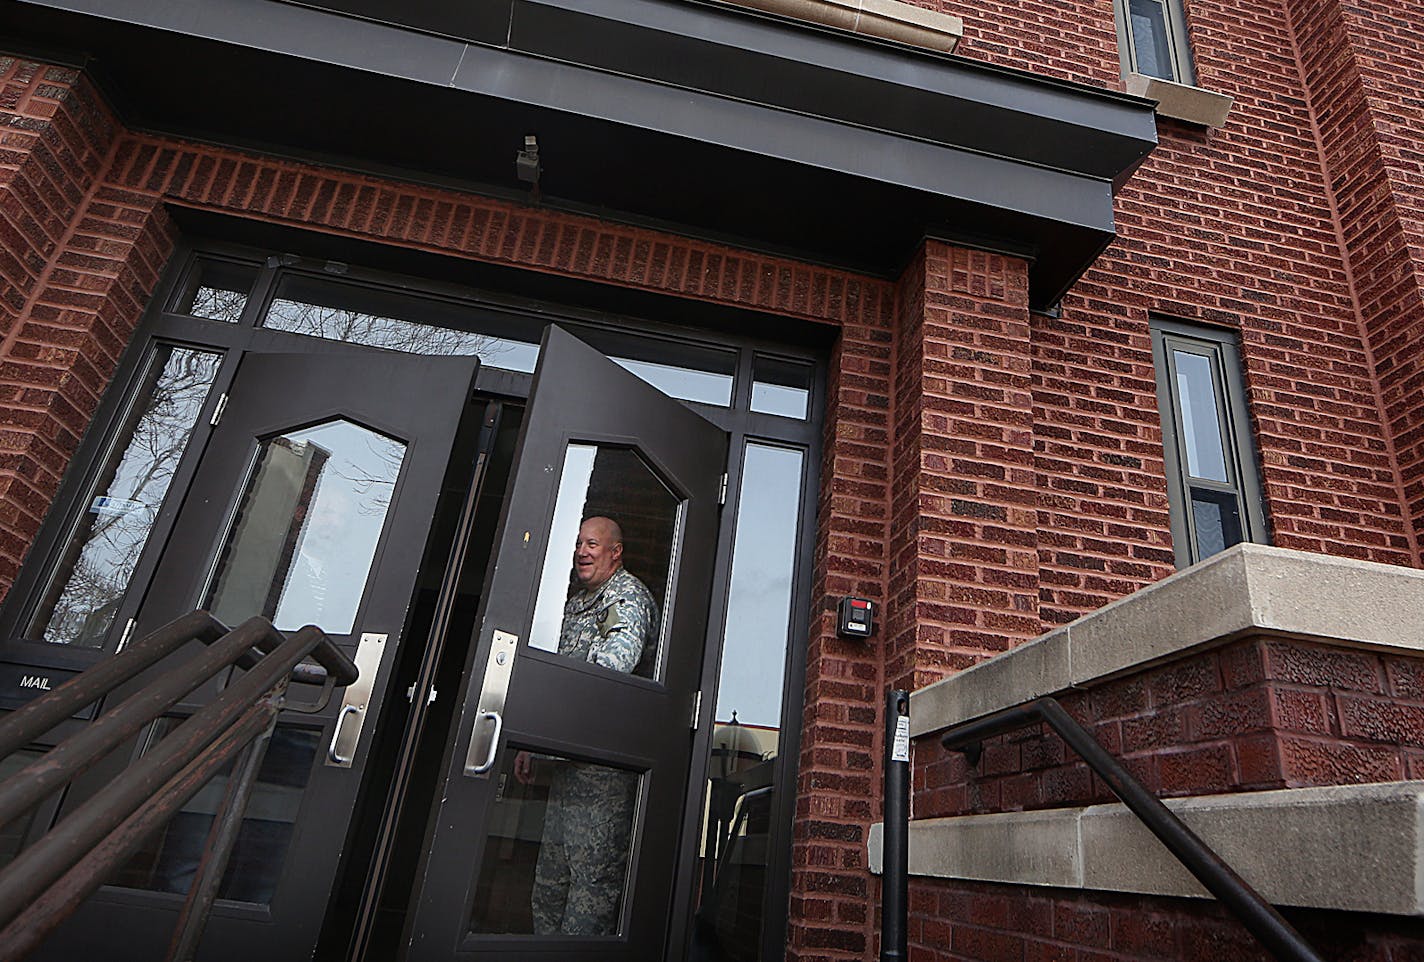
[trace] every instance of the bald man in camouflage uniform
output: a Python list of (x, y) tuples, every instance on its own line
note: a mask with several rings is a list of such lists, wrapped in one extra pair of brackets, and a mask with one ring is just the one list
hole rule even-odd
[[(560, 762), (552, 775), (532, 898), (534, 930), (539, 934), (616, 935), (638, 777), (634, 774), (598, 765)], [(647, 587), (622, 566), (622, 532), (610, 518), (593, 517), (582, 523), (573, 566), (580, 586), (566, 601), (558, 649), (560, 655), (625, 673), (633, 672), (646, 652), (656, 646), (657, 606)]]

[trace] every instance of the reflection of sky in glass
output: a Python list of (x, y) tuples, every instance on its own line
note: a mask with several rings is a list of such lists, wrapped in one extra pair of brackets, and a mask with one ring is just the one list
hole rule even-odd
[(1224, 451), (1217, 409), (1217, 401), (1210, 359), (1194, 353), (1176, 351), (1177, 382), (1189, 474), (1194, 477), (1226, 483), (1227, 479)]
[(800, 451), (749, 442), (747, 446), (741, 489), (725, 627), (716, 721), (728, 722), (734, 710), (743, 725), (780, 726), (784, 666), (788, 642), (803, 455)]
[(529, 640), (530, 646), (553, 652), (558, 650), (564, 604), (568, 597), (573, 558), (597, 451), (596, 445), (570, 444), (566, 451), (540, 582)]
[(809, 392), (803, 388), (758, 381), (754, 382), (751, 401), (751, 411), (772, 414), (801, 419), (806, 417), (809, 398)]
[[(265, 610), (272, 587), (281, 585), (271, 618), (280, 630), (290, 631), (311, 623), (334, 635), (351, 633), (405, 451), (402, 443), (346, 421), (334, 421), (264, 443), (263, 459), (247, 492), (209, 607), (219, 619), (233, 625)], [(316, 471), (315, 486), (308, 492), (301, 485)]]
[(731, 404), (733, 376), (729, 374), (618, 357), (611, 357), (616, 363), (671, 397), (725, 407)]
[(120, 441), (118, 462), (109, 481), (94, 496), (71, 539), (66, 555), (70, 567), (55, 579), (64, 585), (38, 614), (32, 631), (51, 643), (101, 646), (121, 601), (216, 372), (219, 358), (215, 353), (171, 348), (149, 394), (138, 401), (141, 412), (129, 437)]
[(415, 354), (477, 356), (482, 363), (496, 368), (526, 373), (534, 371), (539, 348), (535, 344), (321, 305), (285, 299), (277, 299), (272, 302), (263, 326), (268, 328)]

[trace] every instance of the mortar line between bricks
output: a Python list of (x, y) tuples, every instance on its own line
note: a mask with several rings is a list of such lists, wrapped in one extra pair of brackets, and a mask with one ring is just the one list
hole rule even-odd
[[(1319, 122), (1315, 96), (1307, 78), (1300, 45), (1297, 20), (1290, 0), (1280, 0), (1286, 20), (1293, 58), (1307, 112), (1311, 134), (1320, 168), (1322, 188), (1330, 213), (1331, 223), (1361, 343), (1370, 371), (1372, 392), (1388, 457), (1404, 530), (1416, 568), (1421, 563), (1416, 527), (1404, 488), (1393, 428), (1388, 417), (1371, 337), (1362, 309), (1350, 249), (1346, 241), (1337, 195), (1331, 176), (1332, 168), (1327, 156)], [(1355, 66), (1355, 75), (1363, 80), (1358, 62), (1352, 49), (1349, 58)], [(1378, 138), (1372, 140), (1377, 155)]]

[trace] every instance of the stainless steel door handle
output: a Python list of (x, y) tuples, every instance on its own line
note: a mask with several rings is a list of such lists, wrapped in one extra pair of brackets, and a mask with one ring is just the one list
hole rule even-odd
[(474, 727), (471, 733), (471, 748), (474, 744), (476, 732), (480, 722), (487, 718), (492, 719), (494, 724), (484, 761), (476, 765), (470, 765), (468, 755), (465, 771), (465, 775), (481, 775), (490, 771), (494, 765), (503, 724), (501, 714), (496, 711), (483, 711), (476, 716)]
[[(503, 724), (502, 715), (519, 640), (518, 636), (503, 630), (495, 630), (492, 635), (489, 655), (462, 773), (470, 777), (483, 777), (492, 769)], [(480, 723), (487, 717), (495, 722), (492, 736), (482, 757), (478, 738)]]
[[(363, 633), (354, 660), (359, 673), (356, 681), (344, 690), (342, 706), (337, 716), (325, 764), (333, 767), (350, 768), (355, 757), (371, 696), (389, 635), (382, 633)], [(347, 723), (351, 715), (357, 716), (353, 725)]]
[(363, 709), (355, 705), (344, 705), (338, 715), (333, 732), (333, 736), (328, 751), (328, 763), (343, 767), (349, 767), (352, 761), (352, 757), (339, 754), (338, 745), (341, 741), (343, 725), (347, 717), (352, 714), (362, 714)]

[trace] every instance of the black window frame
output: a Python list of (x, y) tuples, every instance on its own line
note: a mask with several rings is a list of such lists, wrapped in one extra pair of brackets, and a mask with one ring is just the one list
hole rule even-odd
[[(1260, 478), (1260, 464), (1245, 389), (1237, 334), (1233, 331), (1152, 316), (1150, 326), (1158, 405), (1161, 422), (1171, 531), (1177, 567), (1182, 568), (1206, 559), (1199, 548), (1191, 495), (1193, 488), (1221, 495), (1234, 496), (1241, 530), (1240, 542), (1271, 544), (1268, 516)], [(1211, 364), (1216, 409), (1228, 479), (1225, 483), (1191, 477), (1188, 473), (1174, 355), (1177, 350), (1207, 358)]]
[(1114, 0), (1114, 15), (1123, 76), (1134, 73), (1191, 86), (1196, 86), (1194, 62), (1183, 0), (1161, 0), (1165, 10), (1166, 45), (1170, 52), (1172, 76), (1162, 77), (1139, 69), (1138, 64), (1136, 37), (1133, 31), (1130, 9), (1131, 0)]

